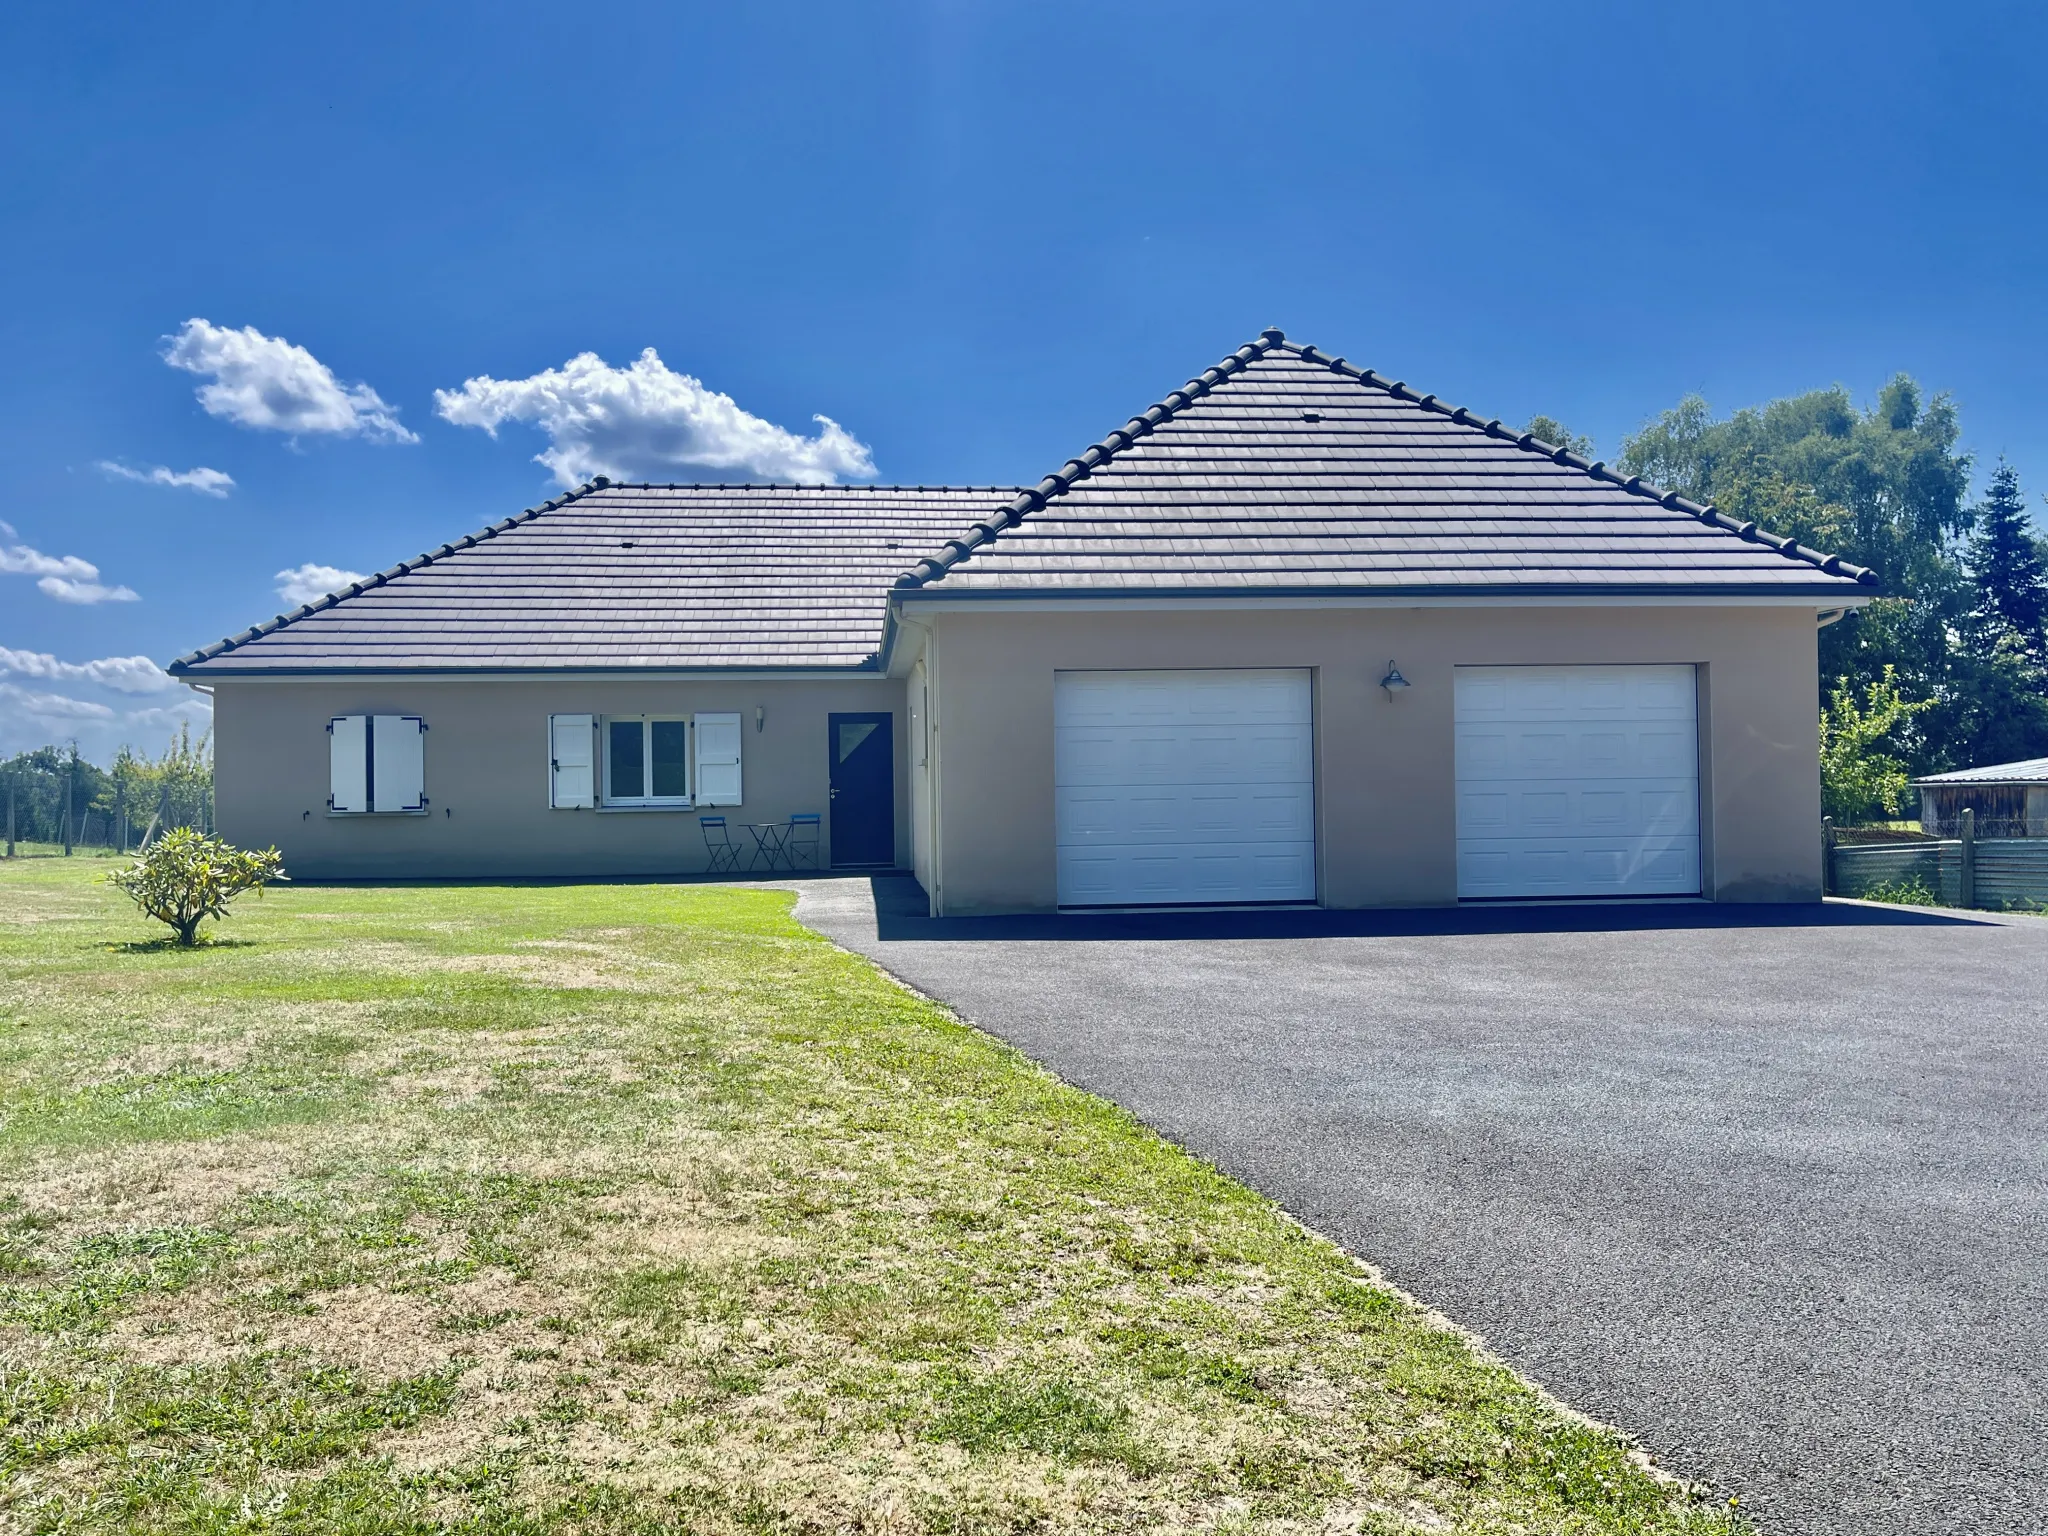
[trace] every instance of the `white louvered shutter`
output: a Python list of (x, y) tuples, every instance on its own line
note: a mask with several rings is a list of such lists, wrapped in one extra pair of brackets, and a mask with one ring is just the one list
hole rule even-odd
[(550, 782), (550, 805), (554, 808), (592, 808), (595, 803), (595, 717), (590, 714), (554, 714), (549, 717)]
[(425, 809), (423, 748), (425, 725), (419, 717), (380, 715), (371, 718), (371, 808), (377, 812), (411, 812)]
[(693, 803), (698, 806), (739, 806), (742, 798), (741, 717), (738, 713), (697, 713), (693, 718), (695, 753), (693, 784)]
[(369, 811), (367, 739), (367, 716), (353, 715), (330, 719), (330, 809), (336, 812), (356, 813)]

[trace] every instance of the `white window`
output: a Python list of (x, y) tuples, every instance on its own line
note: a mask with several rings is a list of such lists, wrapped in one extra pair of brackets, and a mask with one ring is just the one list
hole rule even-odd
[(549, 804), (556, 808), (686, 809), (741, 804), (742, 716), (736, 712), (626, 715), (554, 714), (549, 716)]
[(330, 809), (336, 813), (425, 813), (428, 804), (424, 791), (424, 721), (419, 717), (391, 715), (351, 715), (330, 720)]
[(686, 807), (690, 805), (688, 719), (680, 716), (606, 716), (603, 722), (604, 805), (612, 806), (659, 806)]

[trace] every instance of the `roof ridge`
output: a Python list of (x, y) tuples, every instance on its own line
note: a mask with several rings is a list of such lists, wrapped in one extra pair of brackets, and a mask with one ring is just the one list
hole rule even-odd
[(1578, 469), (1628, 492), (1736, 535), (1744, 540), (1772, 547), (1781, 555), (1865, 585), (1877, 585), (1877, 573), (1842, 559), (1839, 554), (1820, 552), (1760, 529), (1754, 521), (1740, 521), (1722, 512), (1711, 503), (1702, 504), (1643, 482), (1640, 476), (1623, 476), (1600, 461), (1591, 461), (1523, 432), (1517, 435), (1495, 418), (1482, 422), (1465, 407), (1448, 405), (1433, 394), (1418, 395), (1401, 381), (1385, 380), (1371, 369), (1358, 369), (1341, 356), (1329, 357), (1312, 346), (1283, 340), (1279, 345), (1310, 362), (1320, 362), (1343, 375), (1471, 427), (1568, 468)]
[(607, 477), (599, 474), (577, 488), (403, 562), (359, 580), (261, 624), (176, 658), (167, 670), (175, 674), (179, 669), (211, 660), (282, 629), (318, 611), (322, 611), (461, 550), (466, 549), (613, 485)]
[(938, 555), (921, 558), (893, 584), (898, 589), (923, 586), (938, 579), (976, 549), (990, 543), (1115, 456), (1119, 452), (1175, 416), (1182, 409), (1284, 342), (1284, 332), (1268, 327), (1255, 342), (1245, 344), (1097, 442), (1018, 495), (1008, 506), (971, 525), (964, 536), (944, 542)]
[(890, 491), (925, 493), (941, 492), (994, 493), (1019, 490), (1014, 486), (939, 483), (911, 485), (903, 483), (843, 484), (828, 482), (698, 482), (608, 481), (600, 477), (593, 484), (594, 488), (620, 490), (782, 490), (830, 492), (837, 493)]

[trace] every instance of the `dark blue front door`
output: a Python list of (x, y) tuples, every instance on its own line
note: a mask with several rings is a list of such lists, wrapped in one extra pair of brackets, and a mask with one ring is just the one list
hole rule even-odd
[(894, 828), (893, 721), (889, 712), (834, 714), (828, 715), (831, 861), (834, 866), (894, 865)]

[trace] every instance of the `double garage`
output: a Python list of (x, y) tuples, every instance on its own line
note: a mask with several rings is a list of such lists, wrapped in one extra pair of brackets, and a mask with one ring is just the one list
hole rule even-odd
[[(1066, 908), (1313, 903), (1317, 900), (1316, 674), (1305, 669), (1061, 671), (1054, 678), (1054, 775), (1058, 902)], [(1688, 665), (1457, 666), (1453, 683), (1457, 896), (1462, 900), (1682, 896), (1701, 893), (1698, 671)], [(1325, 774), (1344, 782), (1348, 765), (1325, 761)]]

